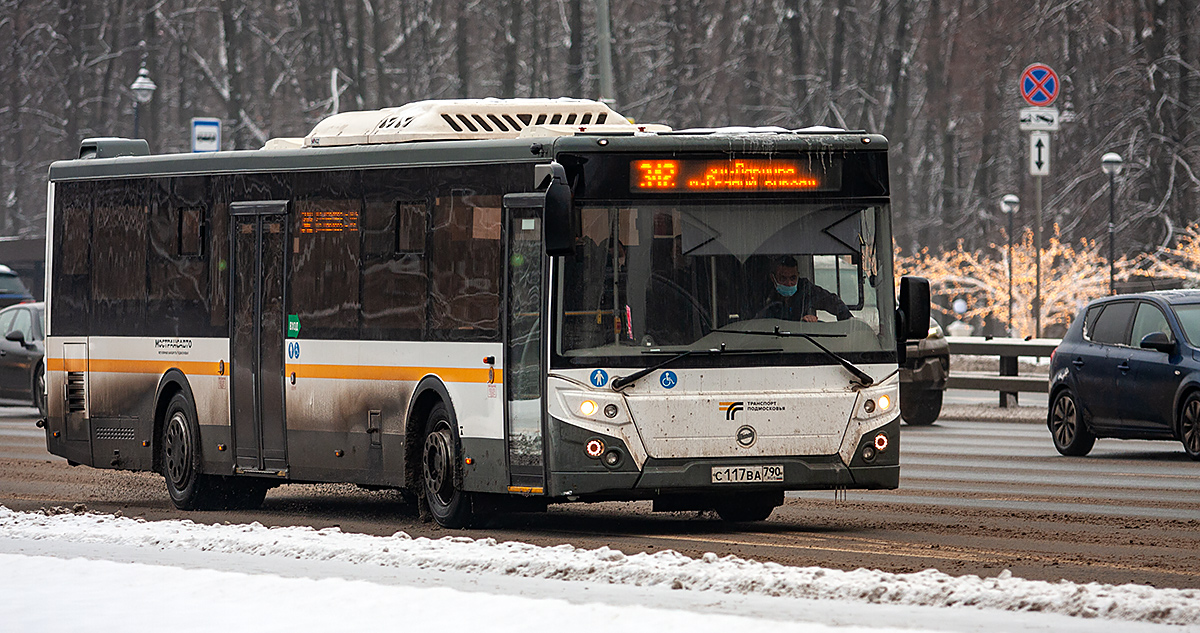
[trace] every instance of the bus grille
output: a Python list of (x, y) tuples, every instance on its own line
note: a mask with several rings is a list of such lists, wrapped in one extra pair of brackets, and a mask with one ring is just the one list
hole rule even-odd
[(80, 413), (85, 411), (85, 381), (84, 372), (67, 372), (66, 393), (66, 403), (67, 413)]

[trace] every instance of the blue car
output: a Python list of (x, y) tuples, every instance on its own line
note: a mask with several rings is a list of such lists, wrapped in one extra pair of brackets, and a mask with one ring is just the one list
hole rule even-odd
[(1077, 316), (1051, 358), (1048, 424), (1056, 449), (1063, 455), (1078, 456), (1087, 455), (1098, 438), (1169, 440), (1181, 441), (1189, 458), (1200, 461), (1200, 290), (1172, 290), (1108, 297), (1090, 302)]

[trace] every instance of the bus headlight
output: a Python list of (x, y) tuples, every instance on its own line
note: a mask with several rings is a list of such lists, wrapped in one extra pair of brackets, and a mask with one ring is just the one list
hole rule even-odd
[(888, 395), (884, 394), (878, 398), (878, 406), (881, 411), (885, 411), (889, 408), (891, 404), (891, 400)]
[(585, 400), (580, 403), (579, 408), (580, 413), (585, 417), (589, 417), (595, 414), (598, 410), (598, 406), (596, 402), (591, 400)]

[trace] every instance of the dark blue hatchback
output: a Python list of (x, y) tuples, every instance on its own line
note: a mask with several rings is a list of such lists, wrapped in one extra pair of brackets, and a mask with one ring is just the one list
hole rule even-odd
[(1081, 456), (1088, 454), (1097, 438), (1180, 440), (1191, 460), (1200, 460), (1200, 290), (1174, 290), (1108, 297), (1091, 302), (1080, 312), (1051, 358), (1049, 427), (1056, 449), (1063, 455)]

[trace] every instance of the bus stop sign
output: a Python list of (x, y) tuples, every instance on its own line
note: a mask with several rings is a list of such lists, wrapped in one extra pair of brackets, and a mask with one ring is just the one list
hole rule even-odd
[(1035, 63), (1025, 69), (1020, 80), (1020, 88), (1022, 96), (1030, 105), (1037, 107), (1048, 106), (1054, 102), (1058, 95), (1060, 86), (1059, 78), (1055, 71), (1045, 64)]

